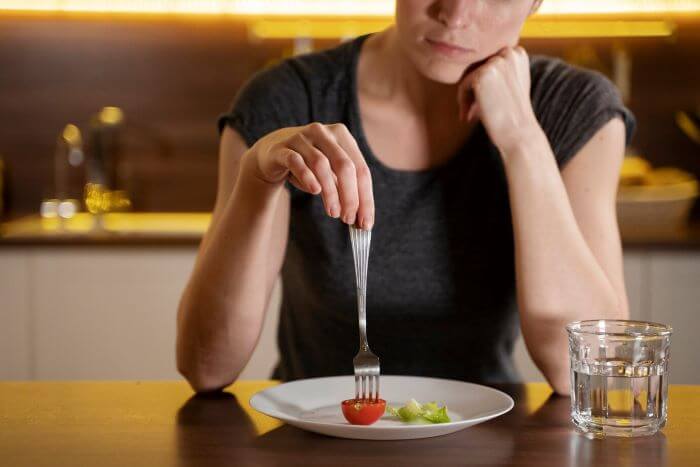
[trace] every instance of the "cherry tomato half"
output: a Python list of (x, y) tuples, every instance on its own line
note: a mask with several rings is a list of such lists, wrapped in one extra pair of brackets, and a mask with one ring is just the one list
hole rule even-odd
[(349, 423), (357, 425), (370, 425), (374, 423), (385, 413), (386, 407), (386, 401), (382, 399), (349, 399), (342, 402), (342, 410), (345, 417)]

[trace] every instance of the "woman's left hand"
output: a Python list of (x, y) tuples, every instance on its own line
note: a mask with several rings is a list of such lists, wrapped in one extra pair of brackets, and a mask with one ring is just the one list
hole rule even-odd
[(459, 84), (457, 97), (460, 111), (460, 120), (468, 122), (476, 118), (481, 119), (492, 141), (502, 153), (509, 153), (516, 148), (518, 144), (534, 132), (542, 130), (533, 111), (530, 95), (530, 65), (527, 53), (521, 46), (505, 48), (474, 69), (467, 72)]

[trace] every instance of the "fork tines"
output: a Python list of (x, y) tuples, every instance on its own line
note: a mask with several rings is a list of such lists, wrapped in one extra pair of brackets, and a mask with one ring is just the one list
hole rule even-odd
[(379, 399), (379, 390), (380, 378), (379, 374), (373, 375), (365, 375), (363, 376), (355, 374), (355, 381), (356, 388), (355, 399), (364, 399), (375, 400)]

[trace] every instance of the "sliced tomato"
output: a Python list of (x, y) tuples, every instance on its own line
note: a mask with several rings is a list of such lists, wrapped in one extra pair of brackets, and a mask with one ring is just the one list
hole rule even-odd
[(374, 423), (385, 413), (386, 407), (386, 401), (382, 399), (349, 399), (342, 402), (342, 410), (345, 417), (349, 423), (357, 425), (370, 425)]

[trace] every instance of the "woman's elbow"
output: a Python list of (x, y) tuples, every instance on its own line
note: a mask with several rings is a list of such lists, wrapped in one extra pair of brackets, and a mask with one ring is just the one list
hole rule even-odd
[(544, 378), (546, 378), (554, 393), (560, 396), (570, 396), (570, 375), (567, 367), (567, 370), (561, 369), (548, 375), (546, 373)]
[(201, 368), (197, 368), (191, 365), (185, 363), (178, 359), (177, 366), (178, 371), (186, 380), (195, 392), (200, 393), (205, 393), (219, 391), (231, 384), (235, 381), (235, 378), (228, 377), (224, 377), (205, 371)]
[(592, 314), (589, 319), (629, 319), (629, 308), (628, 301), (625, 290), (617, 290), (609, 281), (605, 281), (605, 285), (601, 286), (597, 293), (590, 295), (595, 298), (590, 304), (590, 310), (582, 309), (580, 311), (579, 316), (585, 316), (590, 313)]
[(616, 309), (619, 319), (628, 320), (630, 319), (630, 315), (629, 302), (625, 291), (622, 291), (621, 294), (615, 296), (617, 299), (616, 304), (617, 305)]
[(558, 395), (567, 397), (570, 393), (570, 368), (568, 354), (562, 352), (563, 349), (547, 348), (545, 352), (535, 352), (532, 356), (534, 362), (541, 372), (552, 389)]
[(233, 383), (236, 379), (236, 375), (232, 376), (219, 369), (212, 368), (212, 366), (204, 363), (198, 358), (192, 355), (191, 350), (184, 348), (183, 342), (178, 339), (178, 344), (176, 352), (176, 366), (178, 371), (190, 385), (195, 392), (202, 393), (217, 391)]

